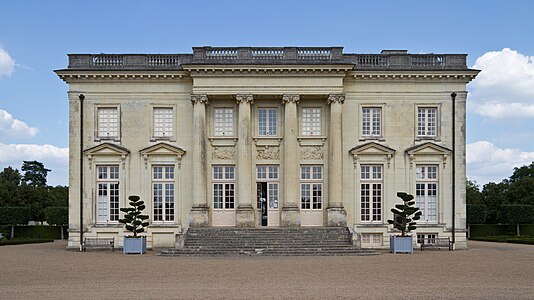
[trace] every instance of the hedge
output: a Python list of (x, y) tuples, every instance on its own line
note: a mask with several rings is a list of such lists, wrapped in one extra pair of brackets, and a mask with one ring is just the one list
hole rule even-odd
[[(18, 238), (41, 239), (61, 239), (61, 230), (63, 230), (64, 238), (68, 238), (68, 232), (67, 234), (68, 226), (58, 226), (36, 225), (29, 225), (27, 226), (15, 226), (15, 237)], [(0, 232), (4, 233), (5, 236), (11, 236), (10, 231), (11, 226), (0, 226)]]
[[(469, 227), (470, 233), (469, 238), (483, 237), (496, 236), (515, 235), (517, 229), (515, 225), (499, 224), (470, 224)], [(521, 236), (534, 236), (534, 224), (524, 224), (519, 226), (520, 230)]]
[(498, 218), (501, 223), (514, 224), (529, 224), (534, 222), (534, 205), (507, 204), (509, 205), (501, 205), (501, 206), (498, 212)]
[(23, 224), (21, 225), (27, 224), (30, 220), (31, 216), (31, 212), (30, 208), (26, 207), (0, 207), (0, 225), (16, 225)]
[(16, 238), (18, 239), (4, 240), (0, 241), (0, 246), (13, 245), (27, 244), (42, 243), (47, 243), (55, 241), (52, 239), (34, 239), (22, 238), (20, 239)]
[(470, 224), (483, 224), (486, 222), (487, 214), (486, 208), (484, 205), (476, 204), (468, 204), (467, 207), (467, 222)]
[(51, 225), (64, 225), (68, 224), (68, 207), (64, 206), (50, 206), (52, 207), (47, 207), (45, 210), (45, 218), (48, 224)]

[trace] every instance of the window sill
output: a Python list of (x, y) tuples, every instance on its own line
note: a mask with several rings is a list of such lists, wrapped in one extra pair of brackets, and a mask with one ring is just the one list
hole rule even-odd
[(120, 223), (109, 223), (107, 224), (94, 224), (93, 227), (98, 228), (122, 228), (124, 225)]
[(174, 222), (162, 222), (156, 221), (158, 222), (153, 223), (148, 226), (148, 228), (179, 228), (180, 226)]
[(165, 141), (170, 142), (176, 142), (176, 139), (173, 137), (153, 137), (150, 140), (150, 142), (152, 142)]
[(237, 142), (238, 138), (235, 136), (212, 136), (208, 137), (208, 139), (210, 142), (211, 146), (215, 146), (213, 147), (220, 146), (235, 146)]
[(113, 142), (120, 143), (120, 139), (116, 137), (109, 137), (111, 138), (103, 137), (99, 137), (94, 139), (94, 142)]
[(385, 142), (385, 138), (381, 136), (364, 136), (359, 138), (359, 141), (372, 141)]
[(326, 136), (322, 136), (318, 135), (317, 136), (313, 136), (309, 135), (311, 136), (298, 136), (297, 139), (299, 143), (300, 146), (307, 146), (305, 145), (312, 146), (322, 146), (324, 145), (327, 138)]
[(435, 136), (417, 136), (415, 139), (415, 141), (434, 141), (439, 142), (442, 140), (439, 137)]
[(388, 225), (389, 224), (381, 223), (360, 223), (355, 226), (362, 228), (371, 228), (376, 227), (383, 228), (383, 227)]

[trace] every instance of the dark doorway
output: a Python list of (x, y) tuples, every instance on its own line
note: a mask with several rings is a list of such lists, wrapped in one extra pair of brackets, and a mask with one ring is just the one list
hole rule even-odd
[(261, 224), (262, 226), (266, 226), (268, 225), (267, 208), (267, 182), (257, 182), (257, 208), (262, 210), (261, 211)]

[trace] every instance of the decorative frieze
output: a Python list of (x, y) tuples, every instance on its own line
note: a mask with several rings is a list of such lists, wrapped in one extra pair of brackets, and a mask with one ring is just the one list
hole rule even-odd
[(226, 160), (234, 159), (235, 155), (235, 148), (227, 147), (216, 147), (213, 149), (212, 156), (213, 159)]
[(302, 147), (300, 152), (301, 154), (301, 159), (306, 160), (322, 160), (324, 157), (323, 147), (319, 146), (316, 146), (312, 147)]
[(280, 157), (280, 151), (279, 147), (271, 147), (265, 146), (265, 148), (258, 148), (257, 151), (257, 159), (270, 160), (278, 160)]

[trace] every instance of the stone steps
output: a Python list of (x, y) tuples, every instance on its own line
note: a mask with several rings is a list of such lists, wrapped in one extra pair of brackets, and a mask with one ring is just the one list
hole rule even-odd
[(210, 228), (190, 228), (186, 234), (185, 247), (181, 249), (171, 249), (163, 251), (158, 255), (167, 256), (237, 256), (241, 255), (256, 256), (308, 256), (355, 255), (376, 255), (375, 251), (361, 250), (352, 245), (348, 228), (332, 227), (272, 228), (254, 228), (212, 227)]

